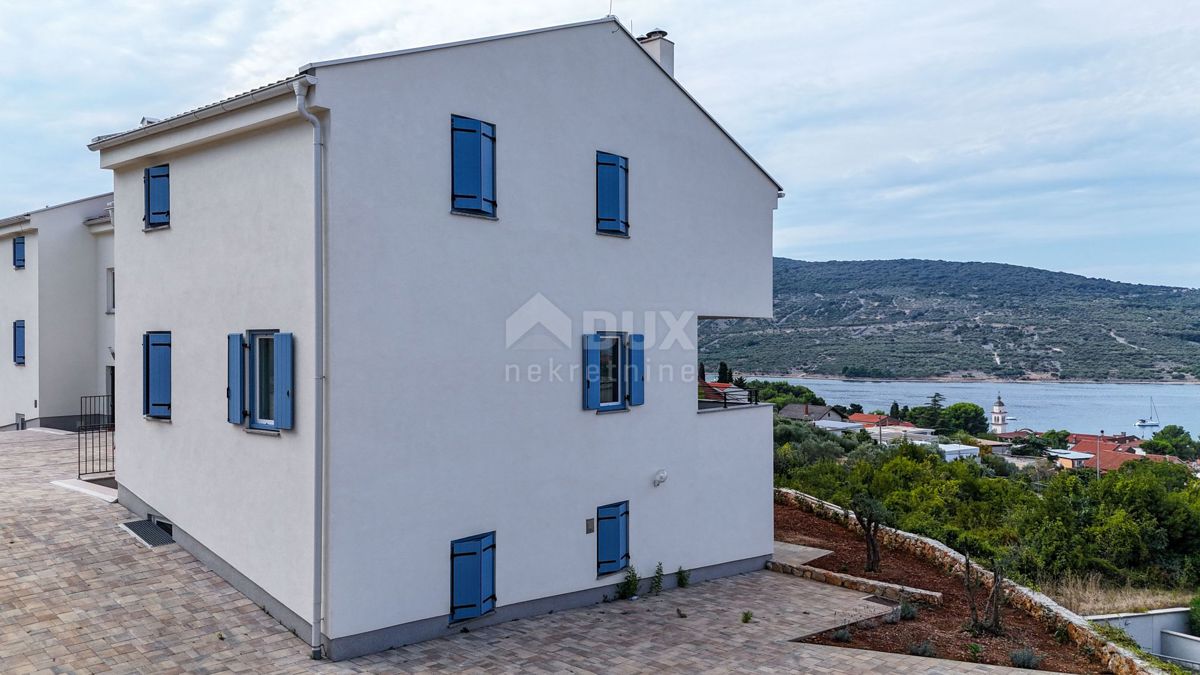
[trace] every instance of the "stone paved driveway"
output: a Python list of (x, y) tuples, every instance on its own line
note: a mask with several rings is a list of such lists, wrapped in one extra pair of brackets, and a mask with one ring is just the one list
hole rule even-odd
[[(131, 516), (121, 506), (48, 484), (53, 480), (74, 477), (75, 437), (26, 430), (0, 434), (0, 673), (194, 673), (527, 672), (624, 673), (645, 672), (968, 673), (1029, 672), (954, 662), (794, 643), (795, 638), (887, 610), (856, 593), (766, 571), (714, 581), (644, 600), (606, 604), (504, 624), (341, 663), (310, 662), (306, 645), (176, 545), (146, 550), (116, 525)], [(751, 623), (740, 623), (741, 611), (754, 612)]]

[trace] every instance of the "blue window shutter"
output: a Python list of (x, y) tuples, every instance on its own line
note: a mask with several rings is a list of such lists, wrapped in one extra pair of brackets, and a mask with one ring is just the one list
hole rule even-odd
[(453, 622), (481, 616), (481, 557), (482, 547), (480, 538), (471, 538), (452, 542), (451, 547), (451, 600), (450, 619)]
[(596, 206), (597, 230), (603, 232), (627, 233), (628, 227), (628, 159), (619, 156), (598, 151), (596, 155)]
[(480, 577), (481, 581), (480, 600), (480, 613), (485, 614), (495, 609), (496, 602), (495, 583), (495, 533), (489, 533), (480, 538), (481, 549), (480, 560)]
[(583, 357), (584, 375), (583, 409), (588, 410), (598, 410), (600, 406), (600, 356), (601, 336), (594, 334), (588, 334), (583, 337), (584, 359)]
[(24, 269), (26, 265), (25, 258), (25, 237), (17, 237), (13, 239), (13, 266), (17, 269)]
[(235, 333), (227, 335), (227, 401), (227, 419), (230, 424), (242, 425), (246, 413), (244, 403), (245, 381), (245, 364), (244, 341), (242, 334)]
[(145, 194), (145, 224), (147, 228), (169, 225), (170, 216), (169, 165), (161, 165), (148, 168), (144, 172)]
[(275, 429), (292, 429), (294, 413), (294, 379), (293, 334), (280, 332), (274, 335), (274, 370), (275, 382), (274, 401)]
[(645, 377), (645, 363), (644, 334), (630, 334), (628, 350), (628, 378), (629, 404), (633, 406), (643, 405), (645, 397), (644, 393)]
[(452, 209), (493, 216), (496, 212), (495, 125), (460, 116), (452, 116)]
[(149, 376), (148, 393), (148, 416), (160, 418), (170, 418), (172, 410), (171, 401), (171, 333), (150, 333), (149, 338), (148, 352)]
[(627, 567), (630, 561), (629, 548), (629, 511), (628, 502), (622, 502), (618, 507), (618, 543), (619, 559), (621, 568)]
[(452, 209), (482, 213), (483, 208), (482, 191), (481, 123), (477, 120), (452, 115)]
[(150, 409), (150, 350), (149, 343), (150, 335), (147, 333), (143, 335), (142, 348), (143, 370), (143, 399), (142, 414), (148, 416)]
[(623, 502), (597, 508), (597, 575), (611, 574), (625, 568), (629, 560), (627, 543), (623, 540), (627, 532), (627, 524), (628, 502)]
[(18, 320), (13, 322), (13, 356), (14, 364), (23, 365), (26, 363), (25, 335), (25, 320)]

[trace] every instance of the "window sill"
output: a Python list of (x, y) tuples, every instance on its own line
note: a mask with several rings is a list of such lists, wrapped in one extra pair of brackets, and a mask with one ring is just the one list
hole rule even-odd
[(165, 225), (159, 225), (151, 227), (143, 227), (142, 232), (147, 233), (154, 232), (162, 230), (167, 230), (171, 229), (171, 225), (167, 224)]
[(630, 407), (624, 406), (619, 408), (601, 409), (596, 410), (596, 415), (601, 415), (623, 413), (627, 413), (631, 411)]
[(596, 230), (596, 234), (599, 236), (612, 237), (624, 239), (629, 239), (630, 235), (627, 233)]
[(115, 315), (115, 310), (107, 310), (105, 313), (105, 314), (110, 316)]
[(477, 213), (451, 209), (450, 211), (450, 215), (463, 216), (493, 221), (499, 221), (498, 216)]
[(172, 424), (172, 419), (168, 418), (155, 417), (147, 415), (143, 415), (143, 419), (147, 421), (159, 423)]
[(257, 428), (243, 427), (243, 431), (248, 434), (257, 435), (278, 437), (282, 436), (280, 430), (259, 429)]

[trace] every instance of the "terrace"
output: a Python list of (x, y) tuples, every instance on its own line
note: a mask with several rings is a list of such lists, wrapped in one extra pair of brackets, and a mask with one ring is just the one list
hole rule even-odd
[(0, 472), (9, 479), (0, 501), (0, 671), (9, 674), (88, 671), (352, 673), (443, 670), (554, 671), (577, 670), (598, 672), (776, 670), (835, 673), (1015, 673), (1014, 669), (795, 642), (838, 626), (890, 612), (890, 608), (867, 599), (864, 593), (766, 571), (711, 581), (633, 601), (614, 602), (511, 622), (339, 663), (310, 661), (306, 644), (176, 544), (147, 549), (119, 526), (133, 516), (118, 504), (50, 484), (77, 473), (77, 449), (75, 435), (29, 430), (0, 433)]

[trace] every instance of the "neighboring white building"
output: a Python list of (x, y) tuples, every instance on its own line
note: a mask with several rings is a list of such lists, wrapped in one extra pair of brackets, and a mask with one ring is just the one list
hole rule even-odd
[(991, 415), (990, 432), (994, 434), (1002, 434), (1007, 432), (1007, 413), (1005, 405), (998, 393), (997, 399), (992, 407)]
[[(679, 567), (696, 580), (761, 568), (772, 549), (772, 405), (697, 410), (697, 319), (772, 316), (772, 219), (781, 189), (672, 78), (672, 43), (656, 34), (641, 44), (612, 18), (525, 33), (303, 66), (296, 77), (91, 144), (114, 174), (117, 250), (121, 265), (117, 351), (143, 353), (143, 366), (117, 373), (117, 480), (122, 504), (173, 523), (176, 540), (306, 638), (316, 618), (325, 655), (343, 658), (511, 618), (610, 598), (629, 563), (647, 577), (661, 561), (670, 586)], [(697, 264), (717, 251), (735, 276), (697, 273)], [(319, 119), (320, 146), (304, 110)]]
[(104, 394), (113, 363), (113, 320), (104, 301), (104, 280), (113, 265), (113, 244), (107, 209), (113, 195), (105, 194), (0, 219), (0, 330), (4, 335), (0, 361), (0, 430), (30, 425), (74, 430), (80, 411), (80, 396)]
[(939, 443), (938, 448), (946, 461), (952, 461), (958, 459), (973, 459), (978, 462), (980, 452), (977, 446), (961, 444), (947, 443)]

